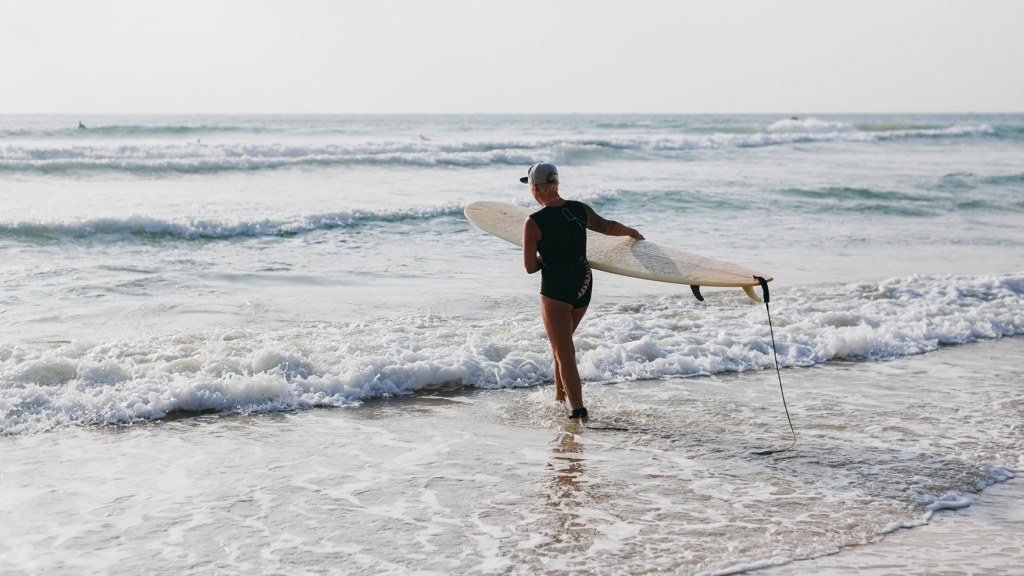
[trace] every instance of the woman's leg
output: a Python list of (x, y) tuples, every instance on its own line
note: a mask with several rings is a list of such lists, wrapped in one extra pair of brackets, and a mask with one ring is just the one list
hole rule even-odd
[(556, 400), (568, 399), (571, 409), (583, 408), (581, 381), (576, 364), (574, 344), (572, 338), (574, 332), (586, 312), (586, 308), (574, 310), (570, 304), (541, 296), (543, 317), (546, 331), (553, 350), (555, 371)]
[[(555, 359), (555, 371), (554, 369), (556, 394), (555, 400), (558, 402), (565, 402), (566, 396), (565, 389), (562, 383), (562, 379), (560, 373), (558, 358), (556, 354)], [(587, 310), (587, 307), (577, 309), (573, 309), (572, 312), (573, 319), (572, 330), (573, 334), (580, 323)]]
[(565, 390), (563, 385), (557, 356), (554, 357), (554, 374), (556, 394), (555, 398), (556, 402), (564, 403), (566, 399)]

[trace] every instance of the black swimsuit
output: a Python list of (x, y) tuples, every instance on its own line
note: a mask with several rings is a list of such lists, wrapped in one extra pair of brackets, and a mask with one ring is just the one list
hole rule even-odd
[(574, 309), (586, 308), (590, 303), (592, 291), (592, 273), (586, 257), (586, 234), (587, 213), (584, 204), (574, 201), (566, 201), (563, 205), (555, 207), (546, 207), (530, 216), (541, 230), (541, 239), (538, 243), (537, 248), (543, 262), (541, 294), (549, 298), (572, 305)]

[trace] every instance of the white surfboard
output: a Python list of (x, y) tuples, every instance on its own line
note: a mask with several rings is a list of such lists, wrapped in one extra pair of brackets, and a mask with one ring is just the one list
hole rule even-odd
[[(761, 301), (752, 288), (759, 285), (758, 276), (770, 282), (771, 277), (734, 264), (662, 246), (650, 241), (618, 236), (609, 236), (588, 230), (587, 247), (587, 256), (592, 268), (626, 276), (665, 282), (691, 285), (695, 295), (701, 299), (698, 286), (723, 287), (740, 287), (755, 301)], [(534, 210), (506, 203), (485, 201), (472, 203), (465, 210), (466, 217), (475, 225), (485, 231), (511, 243), (522, 246), (524, 221)]]

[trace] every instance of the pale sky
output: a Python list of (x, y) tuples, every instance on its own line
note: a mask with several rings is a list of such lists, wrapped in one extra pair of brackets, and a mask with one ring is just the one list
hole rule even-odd
[(1024, 112), (1024, 0), (704, 0), (700, 1), (502, 0), (280, 0), (0, 0), (0, 113), (703, 113)]

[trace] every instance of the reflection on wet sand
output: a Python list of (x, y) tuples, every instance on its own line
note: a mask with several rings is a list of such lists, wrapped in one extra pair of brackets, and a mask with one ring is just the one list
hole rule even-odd
[(547, 465), (552, 474), (550, 482), (549, 505), (561, 507), (566, 499), (575, 499), (586, 496), (584, 492), (587, 482), (583, 479), (586, 471), (583, 445), (578, 442), (575, 435), (570, 433), (561, 433), (554, 443), (552, 461)]
[(563, 432), (553, 441), (552, 458), (547, 467), (550, 474), (547, 484), (547, 501), (550, 511), (539, 528), (539, 532), (547, 537), (546, 542), (538, 547), (548, 554), (582, 553), (589, 549), (598, 535), (598, 531), (587, 518), (592, 515), (595, 502), (602, 500), (597, 487), (588, 473), (583, 445), (575, 434)]

